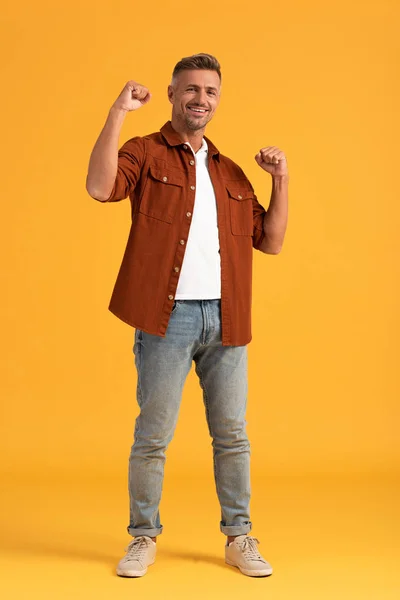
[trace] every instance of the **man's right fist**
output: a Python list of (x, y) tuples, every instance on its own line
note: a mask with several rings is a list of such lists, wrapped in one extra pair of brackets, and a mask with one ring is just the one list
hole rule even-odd
[(151, 95), (148, 88), (132, 80), (126, 83), (126, 84), (113, 106), (119, 110), (123, 110), (127, 112), (136, 110), (150, 101)]

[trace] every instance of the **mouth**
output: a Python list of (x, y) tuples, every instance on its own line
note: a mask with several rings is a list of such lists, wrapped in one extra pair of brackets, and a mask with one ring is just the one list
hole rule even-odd
[(187, 106), (187, 109), (190, 114), (196, 117), (201, 117), (208, 113), (208, 109), (203, 108), (199, 107), (191, 106)]

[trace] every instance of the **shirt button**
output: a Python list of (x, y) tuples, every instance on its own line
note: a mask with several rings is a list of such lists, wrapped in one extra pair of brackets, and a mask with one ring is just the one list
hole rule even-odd
[(192, 190), (195, 190), (195, 186), (191, 185), (193, 186), (190, 186), (191, 191)]
[(168, 298), (169, 300), (173, 300), (173, 295), (169, 295)]
[(177, 266), (175, 266), (174, 269), (175, 272), (179, 272), (179, 267)]
[(195, 164), (194, 160), (191, 160), (190, 163), (190, 165), (194, 165)]
[(164, 183), (165, 182), (169, 180), (168, 179), (165, 175), (163, 178)]
[(183, 147), (186, 151), (187, 148), (187, 145), (185, 144), (184, 143)]
[(239, 201), (240, 200), (242, 199), (242, 195), (239, 194), (238, 197)]
[(192, 212), (191, 214), (191, 212), (187, 212), (186, 215), (187, 217), (191, 217)]
[(180, 240), (180, 244), (183, 245), (185, 244), (185, 242), (182, 238), (182, 240)]

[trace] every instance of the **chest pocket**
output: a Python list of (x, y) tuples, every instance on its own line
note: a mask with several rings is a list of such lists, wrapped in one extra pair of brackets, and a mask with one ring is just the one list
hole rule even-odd
[(231, 231), (233, 235), (253, 236), (253, 205), (252, 200), (254, 197), (254, 192), (250, 189), (245, 187), (239, 182), (230, 182), (226, 184), (229, 197), (229, 203), (230, 217)]
[(147, 216), (169, 223), (173, 223), (175, 215), (178, 205), (182, 199), (184, 180), (181, 174), (158, 165), (150, 165), (146, 181), (140, 202), (139, 212)]

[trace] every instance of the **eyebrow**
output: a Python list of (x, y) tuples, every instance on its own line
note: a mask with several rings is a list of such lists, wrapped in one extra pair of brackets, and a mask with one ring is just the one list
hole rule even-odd
[[(192, 87), (199, 88), (200, 86), (196, 84), (190, 83), (185, 87)], [(207, 90), (208, 89), (211, 90), (218, 91), (216, 87), (212, 86), (205, 86)]]

